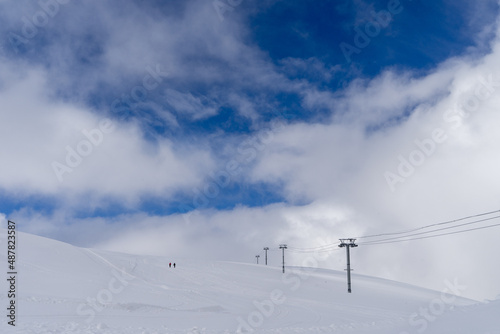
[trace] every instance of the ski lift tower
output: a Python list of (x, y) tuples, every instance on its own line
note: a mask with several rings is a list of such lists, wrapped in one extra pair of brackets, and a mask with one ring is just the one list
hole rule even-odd
[(350, 238), (348, 239), (339, 239), (341, 243), (340, 243), (339, 247), (344, 247), (346, 248), (347, 260), (347, 273), (348, 289), (348, 293), (351, 293), (351, 278), (350, 257), (350, 247), (358, 247), (358, 245), (354, 243), (356, 239)]

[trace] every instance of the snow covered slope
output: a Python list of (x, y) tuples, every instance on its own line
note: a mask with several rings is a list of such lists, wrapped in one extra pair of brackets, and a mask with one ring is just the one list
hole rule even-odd
[[(53, 240), (18, 232), (18, 251), (17, 312), (16, 327), (9, 326), (5, 316), (0, 332), (25, 333), (118, 333), (122, 334), (185, 333), (235, 333), (239, 332), (274, 333), (436, 333), (500, 333), (500, 303), (479, 304), (450, 294), (460, 292), (460, 283), (452, 280), (443, 282), (443, 293), (371, 277), (353, 275), (353, 294), (347, 294), (345, 272), (310, 268), (288, 268), (285, 276), (281, 272), (281, 268), (250, 264), (223, 262), (204, 262), (147, 256), (137, 256), (80, 248)], [(9, 302), (5, 280), (0, 295), (0, 303), (5, 311)], [(5, 230), (1, 230), (2, 249), (5, 249)], [(169, 261), (176, 261), (177, 268), (169, 268)], [(2, 268), (7, 272), (7, 265), (3, 256)]]

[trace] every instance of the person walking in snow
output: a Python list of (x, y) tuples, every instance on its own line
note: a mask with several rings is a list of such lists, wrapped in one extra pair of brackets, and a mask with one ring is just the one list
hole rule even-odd
[(174, 262), (173, 266), (175, 269), (176, 264)]
[[(172, 263), (169, 263), (169, 267), (173, 266), (172, 265)], [(175, 265), (174, 264), (174, 266), (175, 266)]]

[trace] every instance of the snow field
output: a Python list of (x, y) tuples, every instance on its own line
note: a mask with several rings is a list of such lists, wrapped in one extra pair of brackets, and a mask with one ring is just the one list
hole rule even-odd
[[(459, 297), (462, 286), (457, 278), (443, 279), (443, 291), (434, 291), (396, 282), (353, 274), (353, 293), (347, 293), (345, 272), (311, 268), (287, 267), (284, 275), (279, 267), (217, 261), (210, 262), (176, 259), (177, 268), (169, 268), (167, 263), (175, 261), (166, 257), (141, 256), (80, 248), (60, 242), (19, 232), (19, 249), (18, 316), (16, 328), (2, 323), (2, 332), (15, 333), (117, 333), (128, 334), (183, 333), (187, 334), (216, 333), (369, 333), (373, 334), (454, 333), (500, 333), (499, 300), (484, 304)], [(0, 303), (7, 305), (6, 286), (0, 293)]]

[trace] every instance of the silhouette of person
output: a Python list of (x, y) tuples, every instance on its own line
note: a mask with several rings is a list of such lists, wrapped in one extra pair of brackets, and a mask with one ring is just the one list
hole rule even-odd
[(173, 265), (174, 269), (176, 266), (176, 264), (174, 262)]
[[(172, 263), (169, 263), (169, 267), (173, 266), (172, 265)], [(175, 265), (174, 266), (175, 268)]]

